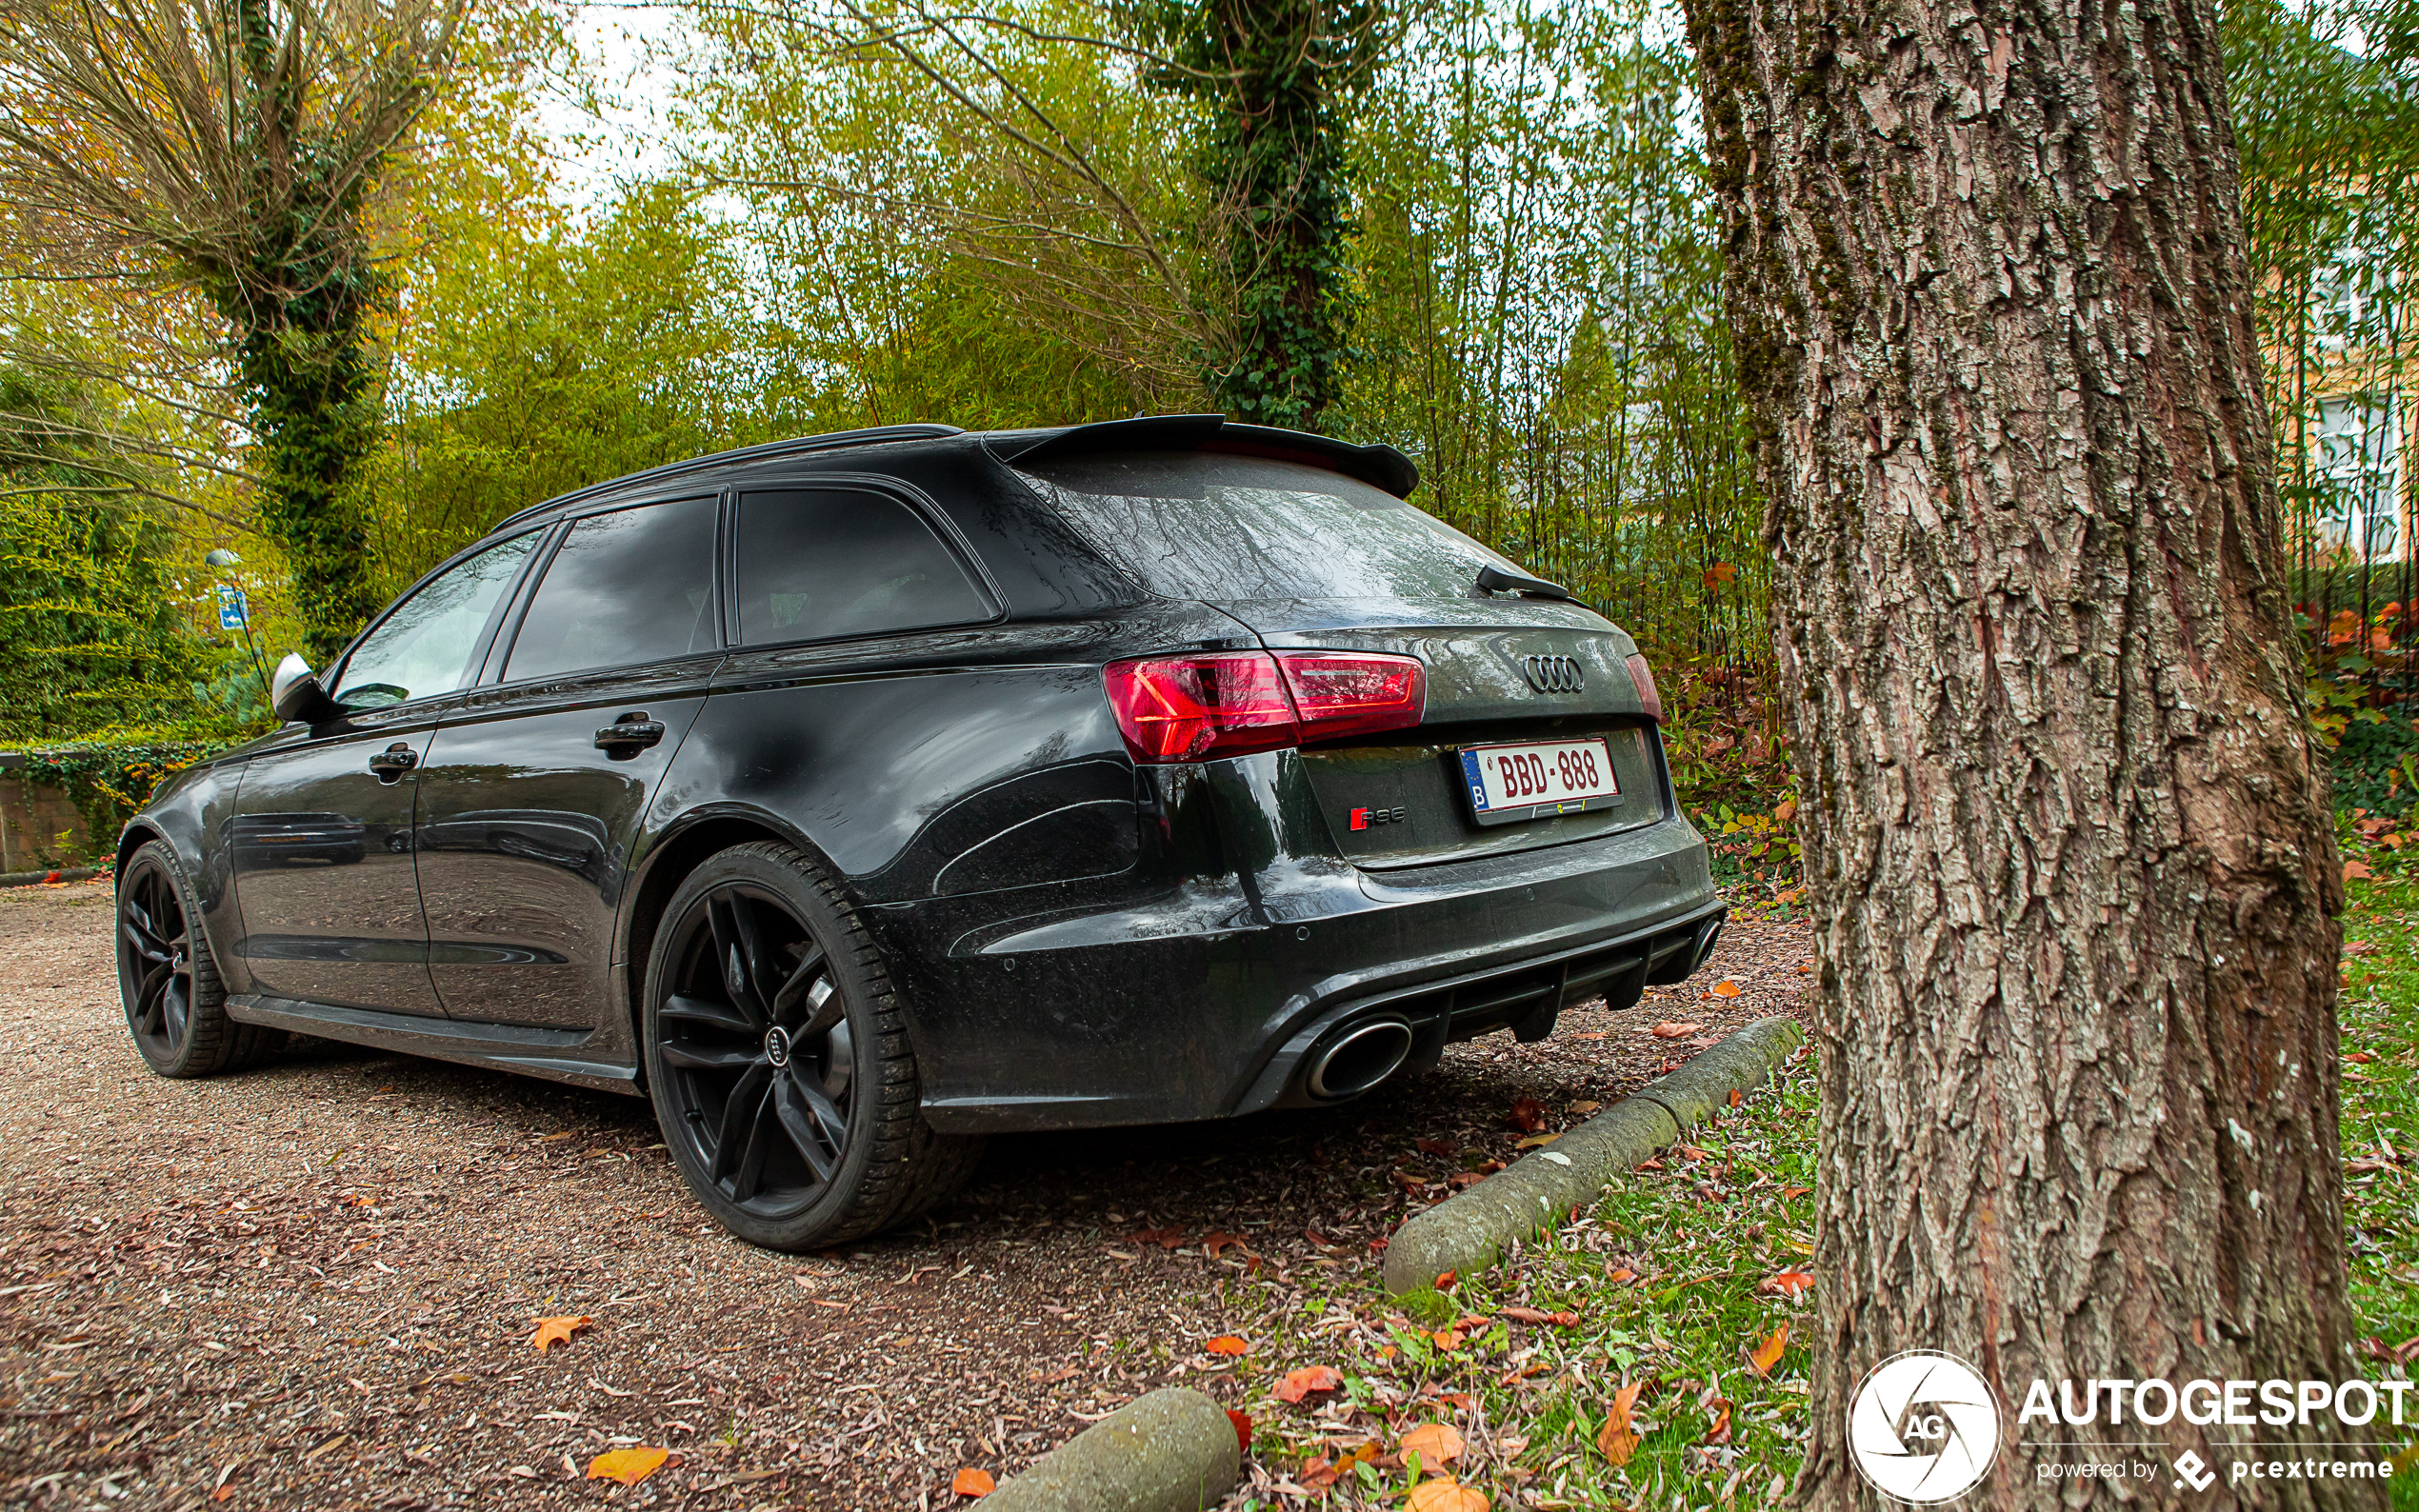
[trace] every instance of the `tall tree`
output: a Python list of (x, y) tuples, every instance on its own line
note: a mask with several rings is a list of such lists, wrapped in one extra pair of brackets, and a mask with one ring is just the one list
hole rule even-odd
[(354, 474), (378, 436), (370, 323), (388, 292), (365, 229), (370, 199), (451, 54), (462, 0), (0, 0), (0, 188), (16, 255), (54, 276), (176, 281), (206, 294), (227, 325), (237, 381), (261, 452), (260, 525), (285, 549), (311, 649), (332, 655), (374, 607), (364, 572), (365, 535)]
[(1381, 8), (1366, 0), (1144, 0), (1131, 9), (1139, 32), (1167, 54), (1150, 71), (1156, 84), (1202, 98), (1211, 109), (1198, 169), (1219, 208), (1205, 228), (1220, 240), (1233, 310), (1231, 346), (1205, 353), (1207, 384), (1221, 407), (1244, 421), (1315, 430), (1334, 400), (1349, 345), (1353, 308), (1349, 243), (1354, 229), (1349, 170), (1349, 103), (1365, 88), (1382, 52)]
[[(2323, 772), (2306, 731), (2214, 3), (1989, 4), (1973, 10), (1804, 0), (1689, 0), (1729, 262), (1726, 296), (1768, 504), (1779, 666), (1793, 731), (1818, 947), (1820, 1335), (1805, 1488), (1817, 1507), (1871, 1503), (1837, 1435), (1860, 1375), (1898, 1349), (1938, 1347), (1970, 1358), (2016, 1403), (2030, 1379), (2332, 1379), (2348, 1367), (2335, 1007), (2340, 889)], [(2178, 1418), (2123, 1431), (2183, 1450), (2340, 1438), (2331, 1425), (2199, 1429)], [(2255, 1482), (2231, 1489), (2244, 1505), (2382, 1505), (2376, 1482)], [(1980, 1496), (1999, 1506), (2038, 1501), (2026, 1457), (2004, 1454)], [(2129, 1489), (2151, 1505), (2171, 1498), (2165, 1476)], [(2106, 1434), (2031, 1423), (2031, 1438)]]

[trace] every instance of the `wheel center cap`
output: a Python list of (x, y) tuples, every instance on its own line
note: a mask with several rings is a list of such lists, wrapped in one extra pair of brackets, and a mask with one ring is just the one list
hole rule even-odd
[(765, 1054), (770, 1064), (777, 1068), (786, 1065), (790, 1057), (791, 1046), (789, 1035), (785, 1029), (775, 1025), (768, 1031), (765, 1043)]

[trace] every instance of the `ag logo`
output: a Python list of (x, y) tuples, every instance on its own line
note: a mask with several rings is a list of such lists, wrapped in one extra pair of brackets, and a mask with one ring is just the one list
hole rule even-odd
[(2000, 1442), (2000, 1414), (1994, 1394), (1977, 1372), (1963, 1360), (1938, 1351), (1917, 1350), (1895, 1355), (1875, 1366), (1859, 1384), (1850, 1403), (1848, 1439), (1850, 1458), (1866, 1480), (1887, 1498), (1912, 1504), (1937, 1503), (1957, 1498), (1980, 1482), (1990, 1468)]

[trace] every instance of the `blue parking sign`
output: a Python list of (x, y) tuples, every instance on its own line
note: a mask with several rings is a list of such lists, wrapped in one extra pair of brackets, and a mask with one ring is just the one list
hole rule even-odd
[(219, 625), (224, 629), (242, 629), (248, 623), (248, 607), (244, 592), (239, 588), (229, 587), (217, 587)]

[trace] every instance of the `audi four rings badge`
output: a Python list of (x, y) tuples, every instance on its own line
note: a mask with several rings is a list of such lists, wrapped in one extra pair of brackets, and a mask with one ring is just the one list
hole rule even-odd
[(1540, 692), (1560, 693), (1576, 693), (1584, 689), (1584, 668), (1576, 658), (1567, 655), (1529, 655), (1522, 658), (1522, 668), (1529, 683)]

